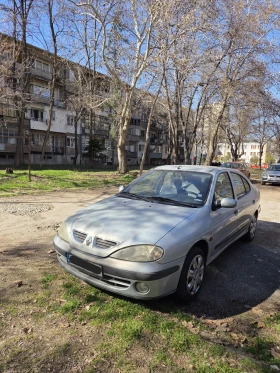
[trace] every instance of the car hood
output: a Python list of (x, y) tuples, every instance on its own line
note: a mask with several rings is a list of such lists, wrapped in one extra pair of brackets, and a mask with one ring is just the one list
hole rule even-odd
[(270, 176), (280, 176), (280, 171), (272, 171), (266, 170), (268, 171), (263, 172)]
[[(153, 202), (155, 203), (113, 196), (84, 208), (73, 215), (66, 220), (71, 245), (83, 251), (99, 256), (104, 257), (121, 248), (132, 245), (143, 244), (155, 244), (165, 235), (186, 218), (195, 213), (199, 209), (180, 206), (176, 206)], [(74, 231), (85, 234), (79, 239)]]

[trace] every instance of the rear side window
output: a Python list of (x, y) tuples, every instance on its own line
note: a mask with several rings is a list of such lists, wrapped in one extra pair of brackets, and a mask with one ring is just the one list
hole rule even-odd
[(234, 182), (237, 198), (240, 198), (250, 191), (251, 188), (250, 187), (249, 183), (241, 176), (237, 174), (232, 172), (231, 175)]
[(251, 189), (251, 188), (249, 184), (246, 179), (242, 177), (242, 180), (244, 184), (246, 192), (247, 194)]
[(231, 183), (227, 172), (223, 173), (222, 173), (218, 176), (215, 188), (215, 197), (214, 195), (215, 200), (220, 200), (223, 198), (233, 198), (233, 192)]

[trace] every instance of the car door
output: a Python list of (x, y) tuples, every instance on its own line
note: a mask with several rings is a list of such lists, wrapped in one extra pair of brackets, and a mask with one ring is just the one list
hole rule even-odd
[(248, 229), (251, 218), (254, 213), (255, 209), (255, 203), (256, 203), (254, 195), (251, 191), (251, 186), (244, 177), (240, 175), (235, 172), (231, 171), (230, 174), (234, 187), (235, 197), (237, 201), (237, 207), (238, 212), (237, 217), (237, 233), (240, 234), (243, 232), (246, 233)]
[(237, 225), (237, 216), (238, 212), (237, 208), (222, 208), (224, 207), (216, 208), (214, 206), (214, 200), (220, 200), (224, 198), (234, 198), (234, 193), (232, 183), (230, 178), (228, 172), (223, 172), (219, 174), (216, 182), (213, 199), (213, 205), (211, 214), (212, 226), (213, 226), (212, 233), (212, 250), (211, 255), (212, 259), (228, 246), (236, 239)]

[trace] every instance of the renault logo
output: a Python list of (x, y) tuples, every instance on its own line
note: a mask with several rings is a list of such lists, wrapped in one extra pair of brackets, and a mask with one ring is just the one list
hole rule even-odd
[(86, 245), (89, 246), (92, 242), (92, 237), (90, 236), (88, 237), (87, 237), (86, 241)]

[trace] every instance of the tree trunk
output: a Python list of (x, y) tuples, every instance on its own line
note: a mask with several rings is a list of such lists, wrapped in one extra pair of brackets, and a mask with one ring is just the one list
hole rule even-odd
[(127, 133), (128, 132), (128, 128), (130, 121), (130, 116), (126, 116), (125, 119), (123, 126), (120, 126), (119, 136), (117, 148), (118, 156), (119, 167), (119, 171), (122, 175), (123, 174), (127, 173), (128, 169), (127, 164), (126, 149), (125, 149)]
[(77, 164), (78, 152), (78, 133), (77, 135), (78, 121), (79, 120), (78, 116), (75, 116), (75, 123), (74, 125), (75, 129), (74, 127), (75, 133), (75, 153), (73, 163), (75, 165)]
[(218, 116), (217, 120), (213, 129), (211, 129), (209, 140), (207, 156), (205, 161), (206, 165), (211, 165), (212, 162), (215, 156), (216, 146), (217, 148), (217, 142), (218, 132), (221, 126), (224, 114), (228, 99), (228, 94), (227, 94), (224, 99), (222, 108), (221, 109)]
[(260, 147), (259, 160), (259, 167), (260, 171), (262, 167), (262, 160), (263, 150), (264, 146), (261, 144), (260, 143)]
[(42, 168), (44, 163), (45, 150), (49, 139), (50, 130), (52, 122), (53, 111), (54, 103), (54, 98), (55, 86), (57, 70), (57, 41), (56, 34), (54, 29), (53, 10), (53, 4), (51, 0), (48, 0), (48, 6), (49, 24), (51, 31), (53, 46), (54, 48), (52, 69), (52, 77), (50, 91), (50, 96), (49, 117), (47, 129), (42, 148), (42, 151), (40, 161), (40, 168)]
[(133, 89), (131, 89), (126, 92), (125, 103), (124, 101), (124, 106), (121, 117), (123, 119), (119, 124), (119, 136), (117, 148), (118, 156), (119, 168), (119, 173), (124, 174), (128, 171), (127, 164), (126, 152), (125, 148), (127, 135), (131, 117), (131, 102), (133, 91)]

